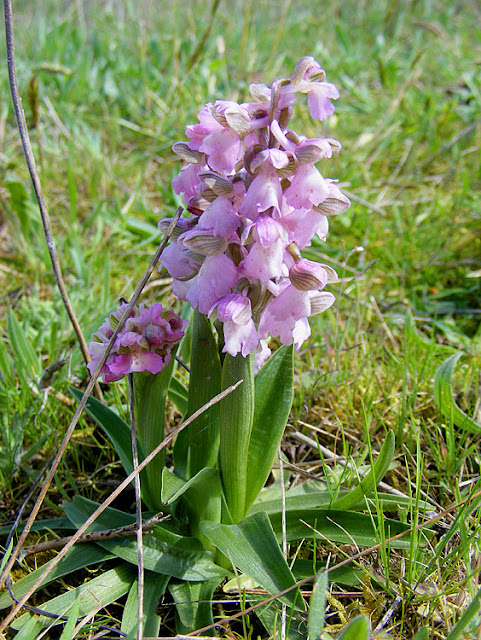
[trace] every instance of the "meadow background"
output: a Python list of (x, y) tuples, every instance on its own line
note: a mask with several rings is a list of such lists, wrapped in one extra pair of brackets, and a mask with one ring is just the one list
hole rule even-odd
[[(331, 221), (327, 242), (319, 242), (305, 254), (335, 267), (341, 280), (334, 288), (337, 306), (312, 321), (313, 335), (297, 355), (295, 403), (285, 441), (285, 452), (299, 468), (348, 484), (358, 477), (347, 472), (336, 456), (349, 456), (358, 467), (369, 462), (368, 441), (377, 451), (390, 427), (396, 434), (396, 462), (385, 482), (406, 494), (429, 499), (436, 513), (463, 499), (476, 486), (480, 473), (479, 435), (456, 426), (452, 413), (435, 406), (433, 383), (436, 372), (449, 355), (462, 353), (453, 378), (453, 393), (460, 408), (479, 424), (481, 418), (480, 333), (481, 221), (481, 10), (476, 2), (404, 1), (353, 2), (269, 1), (102, 2), (15, 2), (16, 50), (20, 89), (71, 301), (87, 339), (121, 297), (130, 297), (159, 241), (158, 219), (172, 214), (179, 203), (169, 184), (180, 167), (170, 148), (205, 103), (217, 99), (247, 100), (249, 82), (271, 81), (290, 72), (301, 55), (314, 55), (341, 93), (334, 118), (317, 123), (299, 109), (292, 126), (310, 136), (338, 138), (344, 148), (328, 168), (352, 199), (351, 209)], [(0, 77), (0, 315), (2, 322), (0, 349), (0, 518), (7, 525), (56, 447), (75, 408), (67, 385), (84, 387), (88, 375), (54, 283), (38, 211), (23, 158), (10, 100), (4, 46), (2, 41)], [(388, 625), (394, 638), (411, 638), (421, 625), (429, 626), (432, 638), (446, 638), (477, 591), (481, 566), (479, 516), (474, 508), (457, 519), (455, 511), (440, 522), (428, 549), (414, 535), (410, 552), (380, 553), (365, 561), (381, 581), (352, 596), (340, 593), (329, 602), (333, 633), (352, 614), (368, 611), (375, 623), (398, 594), (402, 602)], [(61, 501), (78, 493), (99, 501), (118, 481), (121, 472), (115, 454), (97, 428), (85, 418), (77, 430), (42, 511), (43, 518), (58, 515)], [(169, 282), (161, 272), (150, 281), (143, 299), (177, 305), (169, 292)], [(38, 383), (45, 368), (63, 357), (69, 361), (51, 377), (49, 393)], [(106, 401), (125, 412), (125, 388), (105, 389)], [(305, 438), (317, 438), (324, 451), (322, 463)], [(476, 617), (463, 637), (477, 637)]]

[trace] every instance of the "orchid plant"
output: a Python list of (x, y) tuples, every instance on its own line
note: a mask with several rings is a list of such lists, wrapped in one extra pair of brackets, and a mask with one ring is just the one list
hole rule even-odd
[[(316, 236), (325, 241), (329, 217), (344, 212), (351, 204), (333, 179), (324, 177), (315, 164), (337, 153), (342, 146), (332, 138), (306, 138), (289, 127), (295, 101), (305, 93), (311, 117), (322, 121), (332, 114), (339, 93), (312, 56), (300, 59), (290, 76), (270, 85), (251, 84), (252, 101), (240, 104), (222, 99), (199, 110), (198, 123), (186, 127), (187, 140), (175, 143), (172, 150), (185, 162), (172, 186), (182, 196), (186, 214), (178, 220), (160, 262), (172, 278), (172, 293), (185, 303), (183, 318), (157, 304), (133, 308), (100, 373), (105, 384), (131, 374), (140, 461), (164, 439), (164, 410), (167, 393), (185, 418), (192, 415), (223, 390), (236, 387), (219, 402), (201, 413), (178, 435), (173, 448), (173, 464), (166, 465), (165, 455), (157, 455), (141, 475), (141, 489), (147, 517), (158, 511), (171, 515), (169, 522), (157, 524), (142, 543), (146, 573), (143, 621), (135, 616), (135, 573), (127, 566), (109, 571), (112, 598), (129, 592), (121, 629), (127, 633), (141, 623), (145, 635), (158, 635), (160, 622), (155, 604), (167, 589), (176, 605), (177, 634), (189, 632), (213, 624), (212, 606), (204, 604), (226, 577), (234, 587), (259, 586), (272, 595), (290, 588), (279, 600), (297, 621), (290, 635), (303, 636), (305, 603), (296, 587), (297, 565), (289, 566), (278, 543), (318, 537), (366, 546), (377, 541), (372, 516), (359, 513), (392, 461), (395, 439), (389, 434), (377, 459), (356, 487), (347, 492), (316, 479), (283, 493), (284, 475), (266, 488), (288, 418), (293, 398), (293, 354), (310, 336), (309, 318), (330, 308), (335, 296), (325, 288), (338, 279), (332, 267), (303, 258), (302, 252)], [(127, 473), (133, 470), (129, 425), (99, 401), (90, 398), (87, 409), (104, 429), (117, 451)], [(91, 373), (96, 367), (127, 305), (110, 314), (90, 341)], [(136, 542), (127, 538), (97, 543), (106, 555), (115, 555), (133, 564), (137, 563)], [(79, 497), (64, 506), (71, 525), (80, 526), (98, 505)], [(95, 526), (100, 530), (133, 522), (131, 514), (107, 508)], [(188, 390), (174, 376), (179, 342), (190, 369)], [(275, 633), (277, 605), (272, 603), (257, 611), (261, 621), (270, 633)], [(392, 534), (403, 530), (401, 523), (385, 520)], [(69, 563), (94, 562), (87, 553), (82, 561), (69, 555)], [(393, 508), (392, 496), (383, 496), (384, 508)], [(173, 220), (163, 219), (159, 226), (164, 232)], [(48, 605), (56, 612), (60, 605), (57, 598)], [(359, 580), (353, 572), (348, 579)]]

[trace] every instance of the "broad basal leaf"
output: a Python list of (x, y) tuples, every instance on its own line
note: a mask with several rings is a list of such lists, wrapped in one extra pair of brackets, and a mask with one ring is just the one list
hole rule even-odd
[[(43, 609), (51, 613), (59, 615), (66, 615), (75, 602), (78, 602), (80, 616), (84, 616), (92, 611), (108, 605), (127, 593), (137, 573), (135, 567), (125, 564), (104, 573), (74, 589), (72, 589), (42, 605)], [(26, 613), (12, 623), (12, 628), (20, 629), (34, 614)], [(38, 620), (43, 626), (51, 625), (52, 619), (40, 616)]]
[[(372, 518), (368, 515), (351, 511), (334, 511), (322, 509), (307, 509), (286, 512), (287, 528), (287, 538), (288, 542), (305, 539), (313, 539), (315, 535), (319, 539), (325, 539), (340, 543), (355, 544), (365, 547), (373, 546), (380, 540), (373, 525)], [(408, 525), (384, 517), (383, 521), (386, 531), (386, 537), (390, 537), (409, 529)], [(281, 513), (274, 513), (269, 515), (277, 539), (282, 541), (282, 534)], [(408, 534), (405, 539), (402, 538), (392, 543), (393, 548), (409, 548), (410, 544)], [(318, 531), (321, 535), (317, 536), (314, 530)]]
[[(215, 564), (211, 553), (204, 551), (201, 543), (193, 538), (182, 536), (163, 525), (154, 525), (152, 529), (152, 534), (144, 536), (143, 544), (145, 569), (169, 576), (191, 581), (200, 581), (225, 576), (228, 572)], [(99, 542), (97, 544), (130, 563), (136, 565), (138, 560), (136, 540), (132, 535)], [(76, 526), (80, 526), (96, 509), (100, 505), (77, 495), (73, 501), (63, 505), (66, 514)], [(108, 507), (99, 517), (90, 530), (94, 531), (120, 527), (135, 521), (135, 516)]]
[[(209, 522), (202, 522), (200, 528), (203, 533), (235, 566), (254, 580), (271, 594), (274, 595), (295, 584), (295, 580), (279, 547), (267, 515), (263, 513), (257, 513), (243, 520), (235, 525), (226, 525)], [(297, 589), (294, 589), (280, 599), (284, 602), (299, 609), (304, 610), (304, 603)]]

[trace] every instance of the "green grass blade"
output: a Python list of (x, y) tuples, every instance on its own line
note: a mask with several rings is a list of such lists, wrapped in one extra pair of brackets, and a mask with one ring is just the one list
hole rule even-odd
[(13, 312), (9, 311), (7, 319), (7, 326), (9, 339), (14, 353), (17, 360), (17, 369), (19, 376), (28, 379), (36, 378), (41, 372), (41, 368), (39, 360), (34, 348), (28, 338), (26, 333)]
[(79, 608), (80, 604), (78, 600), (74, 602), (72, 607), (68, 615), (68, 619), (65, 625), (59, 640), (72, 640), (74, 631), (79, 615)]
[(447, 358), (438, 369), (436, 375), (434, 383), (434, 396), (436, 406), (443, 416), (452, 421), (458, 427), (471, 433), (478, 435), (481, 433), (481, 425), (470, 417), (463, 411), (459, 407), (454, 400), (452, 392), (452, 380), (455, 367), (463, 353), (456, 353)]
[(324, 629), (325, 619), (325, 613), (326, 595), (328, 588), (328, 573), (325, 571), (321, 571), (315, 581), (309, 605), (308, 624), (308, 640), (317, 640)]
[(374, 488), (382, 479), (389, 468), (394, 454), (395, 442), (394, 432), (389, 431), (376, 461), (368, 474), (355, 488), (333, 502), (331, 506), (332, 510), (349, 510), (356, 504), (360, 503), (367, 494), (371, 492)]

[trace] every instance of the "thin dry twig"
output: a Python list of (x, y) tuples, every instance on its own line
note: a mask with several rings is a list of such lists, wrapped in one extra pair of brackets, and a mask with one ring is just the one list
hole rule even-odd
[(132, 471), (112, 493), (80, 527), (50, 564), (45, 569), (30, 588), (12, 609), (5, 619), (0, 624), (0, 633), (4, 631), (30, 597), (41, 585), (45, 579), (63, 558), (71, 547), (76, 543), (79, 538), (99, 516), (120, 494), (132, 481), (138, 473), (144, 469), (155, 457), (164, 448), (185, 428), (205, 411), (228, 395), (238, 387), (244, 380), (239, 380), (237, 383), (221, 392), (195, 412), (186, 420), (169, 434), (158, 446), (153, 449), (139, 465), (136, 470)]
[[(79, 537), (75, 544), (86, 543), (107, 540), (118, 537), (133, 535), (137, 534), (137, 523), (113, 529), (90, 532)], [(47, 541), (30, 546), (22, 547), (19, 559), (22, 560), (29, 555), (62, 548), (71, 540), (72, 536), (68, 536), (61, 538)], [(144, 534), (149, 532), (152, 526), (165, 520), (170, 517), (163, 514), (159, 513), (142, 523), (142, 529)]]
[[(84, 360), (87, 364), (90, 359), (86, 342), (79, 323), (72, 308), (64, 282), (55, 244), (50, 218), (43, 190), (36, 167), (24, 113), (18, 88), (16, 72), (13, 25), (11, 0), (4, 0), (5, 29), (6, 35), (7, 62), (10, 86), (14, 110), (27, 166), (31, 177), (41, 216), (48, 250), (56, 283), (60, 293), (62, 301), (77, 337)], [(96, 390), (97, 397), (102, 400), (102, 393), (97, 383)]]
[(12, 567), (15, 562), (40, 508), (73, 432), (85, 407), (103, 366), (112, 348), (118, 334), (124, 326), (145, 285), (154, 269), (166, 245), (182, 211), (182, 207), (179, 207), (170, 225), (162, 242), (156, 251), (150, 263), (136, 289), (110, 340), (87, 386), (83, 396), (69, 425), (40, 492), (22, 532), (0, 576), (0, 587), (5, 583), (5, 579), (10, 573)]

